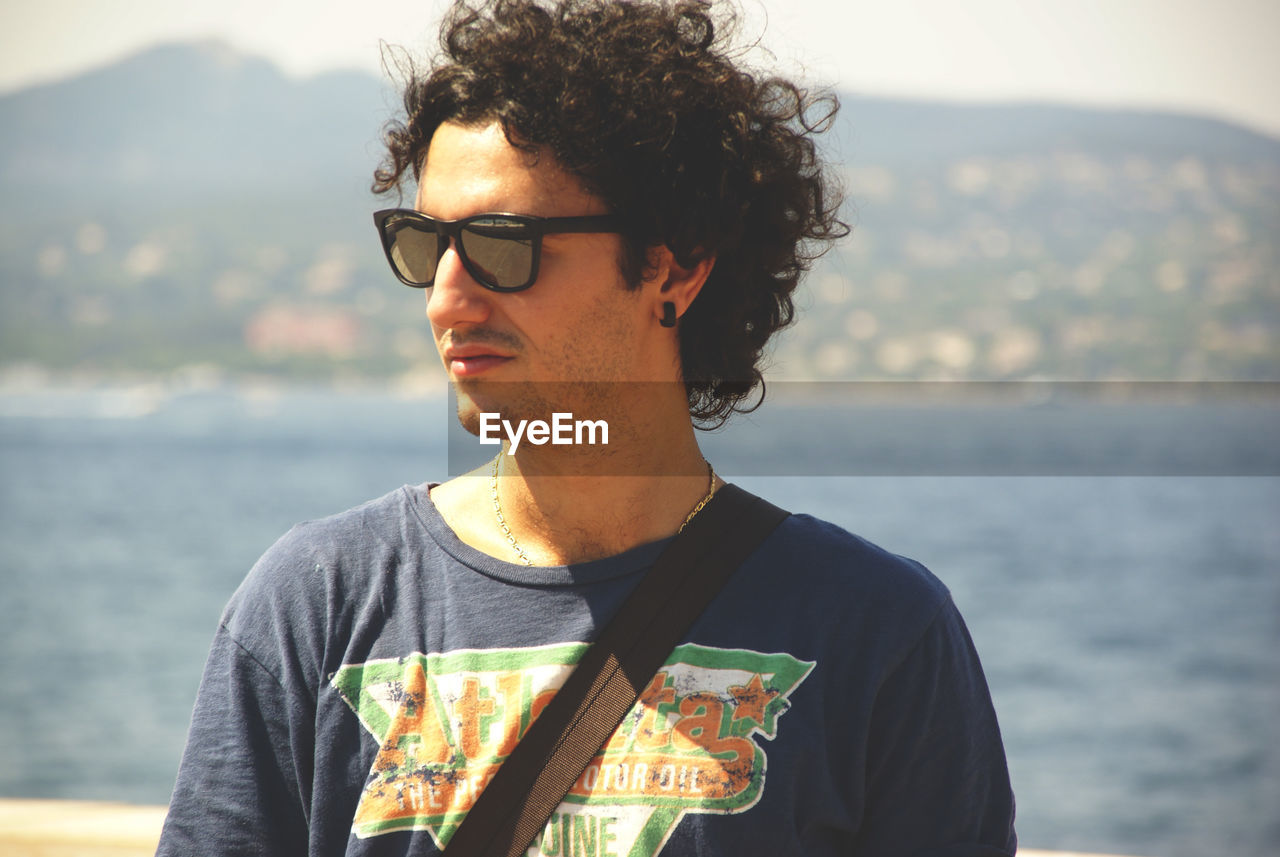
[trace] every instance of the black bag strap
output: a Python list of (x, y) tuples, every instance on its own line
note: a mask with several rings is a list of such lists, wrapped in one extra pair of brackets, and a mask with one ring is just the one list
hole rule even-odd
[(515, 857), (525, 852), (579, 776), (615, 730), (693, 622), (742, 563), (790, 513), (730, 483), (717, 491), (711, 500), (664, 549), (654, 565), (495, 774), (452, 836), (445, 850), (450, 857)]

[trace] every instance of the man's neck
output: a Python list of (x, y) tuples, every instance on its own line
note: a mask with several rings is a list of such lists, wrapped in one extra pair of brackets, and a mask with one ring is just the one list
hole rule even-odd
[[(432, 490), (432, 498), (443, 517), (464, 542), (506, 561), (522, 562), (521, 552), (533, 565), (557, 565), (583, 562), (615, 555), (633, 547), (674, 535), (709, 489), (709, 469), (698, 448), (686, 410), (677, 419), (653, 413), (619, 430), (607, 448), (519, 446), (514, 456), (499, 452), (497, 479), (491, 463)], [(508, 534), (498, 518), (499, 509)]]

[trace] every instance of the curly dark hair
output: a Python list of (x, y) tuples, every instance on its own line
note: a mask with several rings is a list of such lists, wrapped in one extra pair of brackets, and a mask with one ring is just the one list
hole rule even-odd
[[(828, 126), (839, 104), (831, 94), (813, 97), (787, 79), (754, 75), (735, 66), (723, 33), (733, 30), (731, 16), (718, 25), (707, 3), (694, 0), (619, 2), (615, 0), (494, 0), (475, 7), (464, 0), (453, 7), (441, 28), (441, 53), (426, 74), (410, 70), (403, 100), (407, 118), (386, 128), (387, 156), (375, 174), (374, 192), (397, 190), (408, 171), (418, 180), (431, 138), (440, 123), (500, 122), (511, 144), (533, 152), (544, 149), (625, 222), (622, 271), (628, 283), (639, 284), (650, 247), (665, 245), (684, 268), (711, 254), (717, 258), (712, 273), (679, 324), (680, 355), (691, 415), (700, 428), (717, 428), (735, 412), (753, 411), (764, 397), (760, 359), (769, 337), (794, 319), (792, 294), (804, 269), (849, 228), (838, 218), (839, 194), (825, 175), (812, 138)], [(753, 405), (746, 401), (758, 384), (762, 391)]]

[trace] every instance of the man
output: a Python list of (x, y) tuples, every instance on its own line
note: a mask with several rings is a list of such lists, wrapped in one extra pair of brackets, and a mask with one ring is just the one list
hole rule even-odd
[[(418, 182), (414, 207), (376, 216), (391, 268), (403, 282), (426, 289), (428, 319), (469, 429), (547, 419), (557, 412), (608, 424), (608, 442), (570, 445), (509, 440), (488, 467), (443, 484), (407, 488), (337, 517), (296, 527), (262, 558), (232, 601), (212, 646), (160, 854), (434, 854), (445, 845), (480, 792), (662, 549), (723, 484), (699, 452), (692, 423), (720, 424), (752, 394), (764, 343), (792, 317), (790, 296), (816, 242), (843, 234), (815, 156), (805, 97), (786, 82), (759, 79), (732, 65), (703, 3), (518, 2), (455, 10), (445, 25), (445, 56), (406, 89), (407, 122), (388, 132), (389, 157), (376, 188), (391, 191), (411, 172)], [(1013, 802), (999, 733), (977, 657), (945, 588), (924, 569), (811, 517), (795, 514), (768, 536), (703, 613), (530, 846), (530, 855), (1011, 855)]]

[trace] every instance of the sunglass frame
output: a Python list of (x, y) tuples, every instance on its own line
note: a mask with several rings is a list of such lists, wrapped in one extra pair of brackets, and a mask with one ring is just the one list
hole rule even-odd
[[(392, 256), (394, 233), (389, 227), (389, 223), (405, 220), (424, 224), (430, 227), (423, 231), (446, 237), (453, 245), (466, 271), (479, 284), (489, 290), (505, 293), (521, 291), (529, 288), (536, 282), (539, 271), (542, 239), (546, 234), (577, 233), (622, 233), (621, 218), (612, 214), (548, 217), (501, 212), (486, 212), (455, 220), (448, 221), (436, 219), (415, 210), (396, 208), (374, 212), (373, 219), (378, 230), (386, 259), (397, 279), (406, 286), (423, 289), (432, 287), (435, 278), (428, 282), (416, 282), (407, 278), (400, 270)], [(530, 271), (527, 280), (516, 286), (504, 286), (489, 279), (482, 268), (472, 261), (461, 239), (462, 231), (474, 222), (493, 218), (502, 218), (516, 222), (529, 230), (528, 238), (532, 241)], [(447, 243), (439, 252), (436, 263), (448, 247)], [(516, 240), (491, 236), (499, 240)]]

